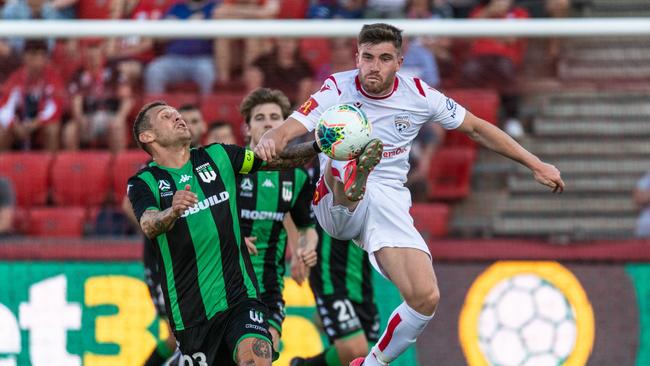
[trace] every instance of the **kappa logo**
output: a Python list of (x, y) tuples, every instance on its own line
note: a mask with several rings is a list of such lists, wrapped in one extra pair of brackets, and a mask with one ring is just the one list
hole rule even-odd
[(404, 134), (407, 129), (411, 126), (410, 119), (410, 114), (406, 113), (403, 113), (395, 115), (394, 124), (396, 131), (401, 134)]
[(168, 191), (171, 189), (170, 183), (166, 180), (159, 180), (158, 185), (158, 187), (161, 192)]
[(290, 182), (282, 182), (282, 199), (286, 202), (290, 202), (293, 196), (293, 182), (288, 181)]
[(271, 180), (267, 178), (264, 182), (263, 181), (262, 187), (269, 188), (275, 188), (275, 186)]
[(205, 163), (196, 168), (195, 170), (203, 182), (208, 183), (209, 183), (216, 180), (217, 174), (209, 163)]
[(263, 313), (259, 311), (251, 309), (249, 312), (249, 316), (252, 321), (259, 323), (263, 323), (264, 321), (263, 317)]
[(184, 174), (180, 177), (179, 183), (184, 183), (190, 180), (191, 180), (192, 176)]

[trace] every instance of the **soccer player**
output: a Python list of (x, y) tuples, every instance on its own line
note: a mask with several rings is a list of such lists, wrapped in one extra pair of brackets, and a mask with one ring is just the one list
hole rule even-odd
[(181, 363), (185, 365), (271, 365), (272, 351), (267, 319), (267, 308), (259, 301), (257, 283), (239, 225), (236, 197), (236, 180), (238, 175), (252, 173), (260, 169), (283, 169), (300, 166), (316, 154), (311, 142), (292, 146), (286, 154), (264, 163), (249, 150), (237, 146), (216, 144), (204, 147), (190, 149), (191, 133), (178, 111), (162, 101), (146, 104), (139, 112), (134, 125), (134, 137), (139, 146), (153, 158), (153, 162), (128, 180), (128, 194), (137, 220), (145, 235), (153, 242), (158, 258), (166, 309), (172, 329), (182, 354)]
[(316, 301), (318, 311), (324, 328), (331, 345), (318, 355), (305, 359), (298, 357), (293, 359), (290, 366), (337, 366), (346, 365), (355, 358), (367, 354), (369, 344), (375, 344), (379, 337), (380, 321), (371, 280), (371, 271), (368, 255), (351, 241), (342, 241), (333, 238), (317, 227), (319, 238), (317, 249), (318, 261), (310, 273), (309, 282)]
[[(301, 167), (277, 172), (261, 171), (238, 178), (238, 199), (242, 231), (250, 248), (253, 267), (259, 284), (261, 301), (269, 308), (270, 314), (268, 320), (273, 341), (274, 349), (278, 350), (285, 313), (282, 292), (284, 288), (285, 260), (287, 241), (287, 233), (283, 226), (284, 219), (290, 215), (299, 233), (299, 248), (292, 248), (292, 262), (299, 261), (308, 266), (315, 266), (317, 237), (310, 207), (313, 191), (313, 186), (307, 171)], [(291, 111), (291, 105), (288, 98), (280, 91), (266, 88), (257, 88), (244, 98), (240, 106), (240, 112), (245, 121), (250, 142), (249, 148), (254, 148), (261, 137), (266, 131), (282, 123)]]
[(403, 184), (406, 180), (410, 145), (423, 124), (429, 122), (438, 123), (446, 129), (457, 129), (487, 147), (522, 164), (531, 170), (535, 179), (555, 192), (561, 192), (564, 187), (559, 170), (530, 153), (497, 127), (475, 116), (452, 100), (419, 79), (402, 77), (398, 72), (403, 62), (401, 30), (386, 23), (364, 25), (359, 34), (356, 60), (357, 69), (332, 75), (326, 80), (320, 90), (300, 107), (280, 126), (266, 133), (255, 148), (256, 154), (266, 160), (272, 159), (286, 146), (286, 142), (315, 128), (320, 115), (332, 105), (344, 103), (352, 104), (362, 109), (372, 124), (374, 138), (354, 161), (344, 162), (323, 158), (321, 162), (322, 177), (317, 186), (313, 207), (318, 222), (329, 235), (341, 240), (353, 240), (368, 252), (370, 261), (376, 269), (395, 284), (404, 300), (393, 312), (383, 335), (367, 356), (353, 361), (350, 365), (378, 366), (385, 365), (394, 360), (416, 339), (434, 315), (440, 296), (427, 245), (415, 227), (409, 213), (410, 194)]

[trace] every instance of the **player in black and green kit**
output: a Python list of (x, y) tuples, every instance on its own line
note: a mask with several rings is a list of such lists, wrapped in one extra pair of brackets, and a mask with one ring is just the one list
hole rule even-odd
[[(313, 266), (316, 261), (315, 247), (317, 239), (310, 207), (313, 194), (313, 185), (307, 171), (301, 167), (293, 169), (275, 172), (260, 171), (256, 173), (239, 177), (237, 198), (239, 206), (242, 230), (250, 249), (252, 262), (259, 285), (262, 302), (268, 306), (270, 312), (268, 320), (275, 350), (279, 348), (282, 325), (285, 315), (282, 291), (284, 287), (285, 257), (287, 242), (287, 232), (284, 226), (285, 221), (290, 217), (298, 230), (299, 238), (296, 248), (292, 248), (292, 276), (298, 266), (304, 265)], [(247, 95), (241, 103), (240, 112), (246, 123), (251, 150), (266, 131), (282, 123), (291, 112), (289, 99), (280, 91), (260, 87)]]
[(259, 169), (283, 169), (302, 165), (309, 155), (316, 155), (311, 143), (301, 144), (283, 152), (279, 158), (264, 164), (251, 151), (232, 145), (217, 144), (190, 150), (190, 132), (177, 110), (162, 102), (154, 102), (144, 106), (134, 122), (134, 137), (138, 143), (155, 161), (128, 180), (128, 195), (139, 223), (145, 235), (153, 241), (158, 255), (166, 307), (170, 322), (183, 356), (181, 362), (185, 365), (271, 365), (272, 350), (268, 328), (268, 309), (259, 300), (257, 282), (239, 224), (236, 180), (239, 175), (255, 172)]

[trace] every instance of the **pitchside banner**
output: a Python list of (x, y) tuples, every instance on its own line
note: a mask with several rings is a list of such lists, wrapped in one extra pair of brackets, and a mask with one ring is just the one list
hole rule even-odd
[[(637, 366), (650, 365), (650, 264), (584, 264), (541, 261), (504, 262), (470, 264), (442, 263), (436, 265), (442, 300), (434, 320), (421, 336), (417, 345), (391, 365), (403, 366), (510, 365), (536, 366), (555, 365)], [(165, 335), (151, 303), (147, 289), (142, 280), (142, 266), (137, 262), (0, 262), (0, 366), (27, 365), (141, 365), (158, 340)], [(280, 359), (273, 365), (286, 366), (293, 356), (318, 354), (327, 343), (319, 329), (312, 295), (307, 286), (299, 286), (288, 279), (285, 294), (287, 313)], [(401, 302), (395, 287), (376, 274), (375, 285), (383, 326), (394, 307)]]

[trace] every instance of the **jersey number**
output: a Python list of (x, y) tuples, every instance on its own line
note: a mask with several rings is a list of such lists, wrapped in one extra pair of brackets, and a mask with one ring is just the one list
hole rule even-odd
[(338, 322), (344, 322), (356, 317), (356, 314), (353, 306), (349, 300), (345, 299), (346, 300), (338, 300), (333, 303), (332, 307), (338, 311)]
[(197, 366), (208, 366), (207, 360), (205, 354), (202, 352), (197, 352), (192, 355), (192, 357), (191, 357), (187, 355), (183, 355), (179, 364), (179, 366), (183, 366), (187, 365), (189, 366), (193, 366), (195, 360)]

